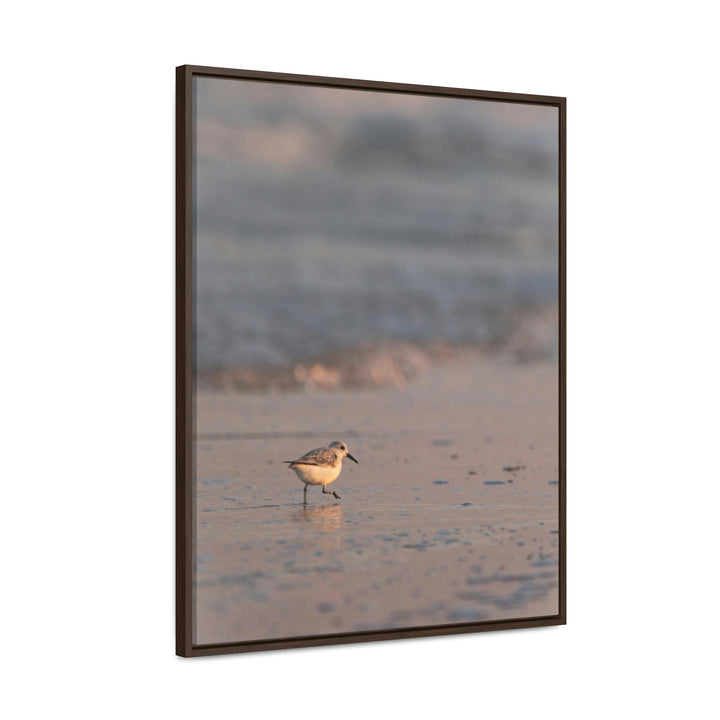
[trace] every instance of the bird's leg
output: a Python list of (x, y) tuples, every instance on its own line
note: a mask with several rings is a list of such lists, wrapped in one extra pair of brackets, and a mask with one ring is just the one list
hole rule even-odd
[(323, 485), (322, 490), (323, 494), (329, 494), (333, 495), (336, 499), (340, 499), (339, 495), (333, 491), (328, 491), (326, 490), (326, 486)]
[(304, 486), (303, 499), (303, 504), (307, 504), (307, 496), (306, 498), (307, 490), (307, 485)]

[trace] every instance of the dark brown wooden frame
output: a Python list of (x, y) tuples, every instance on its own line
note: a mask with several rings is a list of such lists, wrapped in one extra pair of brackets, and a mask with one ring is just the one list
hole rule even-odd
[[(199, 656), (457, 634), (566, 624), (566, 98), (560, 97), (417, 85), (184, 65), (176, 68), (176, 654), (185, 657)], [(193, 532), (192, 501), (193, 436), (192, 319), (192, 111), (192, 80), (195, 76), (377, 91), (555, 106), (559, 111), (559, 399), (559, 609), (558, 615), (511, 620), (475, 622), (372, 631), (205, 645), (192, 645), (192, 555)]]

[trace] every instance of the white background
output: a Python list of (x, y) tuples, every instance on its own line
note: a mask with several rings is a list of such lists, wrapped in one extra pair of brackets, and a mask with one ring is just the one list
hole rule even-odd
[[(8, 4), (2, 31), (2, 355), (2, 614), (3, 702), (11, 717), (139, 718), (290, 717), (548, 718), (709, 717), (717, 714), (718, 420), (718, 166), (718, 46), (712, 2), (621, 2), (359, 3), (128, 2), (115, 4), (70, 1)], [(183, 63), (568, 96), (568, 463), (569, 623), (567, 627), (193, 660), (174, 658), (174, 346), (174, 67)]]

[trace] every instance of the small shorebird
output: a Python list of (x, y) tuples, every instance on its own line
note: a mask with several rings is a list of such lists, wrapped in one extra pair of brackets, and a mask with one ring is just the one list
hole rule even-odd
[(347, 457), (355, 463), (359, 462), (349, 453), (346, 443), (339, 441), (334, 441), (327, 446), (314, 449), (294, 461), (285, 461), (301, 481), (305, 483), (303, 499), (304, 504), (307, 504), (306, 496), (308, 485), (322, 485), (322, 494), (332, 494), (338, 501), (341, 497), (333, 491), (327, 491), (326, 486), (336, 480), (341, 471), (343, 458)]

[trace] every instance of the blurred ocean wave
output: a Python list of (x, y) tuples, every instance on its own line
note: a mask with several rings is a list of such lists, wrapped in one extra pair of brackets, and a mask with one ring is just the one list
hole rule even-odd
[(370, 243), (337, 243), (318, 237), (286, 238), (271, 242), (259, 240), (230, 245), (207, 240), (197, 254), (198, 283), (196, 309), (196, 361), (199, 372), (236, 366), (283, 366), (295, 361), (324, 356), (341, 349), (385, 342), (404, 342), (423, 347), (439, 342), (457, 345), (499, 345), (516, 329), (518, 318), (528, 311), (557, 302), (557, 263), (545, 258), (505, 258), (502, 252), (469, 252), (462, 248), (392, 245), (388, 242), (377, 250)]
[(239, 365), (198, 372), (196, 376), (198, 388), (205, 389), (254, 392), (315, 390), (330, 391), (344, 389), (384, 388), (403, 389), (411, 381), (431, 367), (459, 360), (490, 359), (524, 363), (557, 359), (558, 345), (558, 309), (555, 304), (540, 308), (526, 309), (516, 312), (508, 324), (511, 329), (503, 338), (482, 344), (436, 342), (419, 345), (405, 342), (391, 341), (344, 347), (324, 355), (276, 364)]

